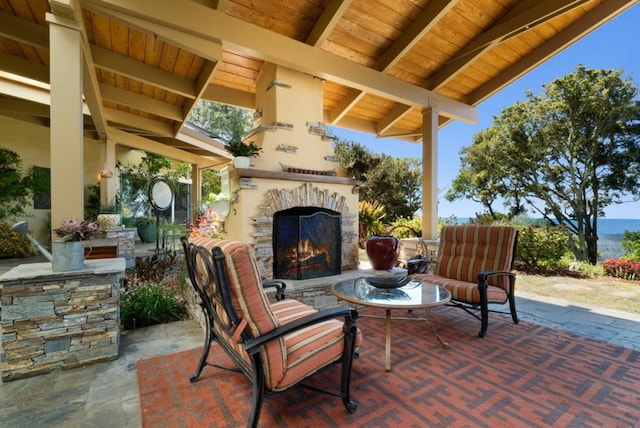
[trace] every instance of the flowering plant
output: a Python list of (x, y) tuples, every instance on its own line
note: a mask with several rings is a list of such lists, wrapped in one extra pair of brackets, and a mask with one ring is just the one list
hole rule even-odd
[(91, 239), (101, 231), (97, 222), (84, 220), (80, 221), (74, 218), (71, 218), (60, 223), (60, 228), (53, 230), (59, 238), (60, 236), (62, 241), (82, 241)]
[(190, 237), (194, 238), (197, 237), (222, 238), (222, 234), (220, 228), (220, 222), (217, 214), (212, 208), (208, 207), (197, 217), (196, 225), (190, 225)]

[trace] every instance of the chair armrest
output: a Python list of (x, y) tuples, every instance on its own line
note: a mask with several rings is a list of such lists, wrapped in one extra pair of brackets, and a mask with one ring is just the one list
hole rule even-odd
[(275, 297), (277, 301), (285, 300), (285, 293), (286, 285), (283, 281), (277, 280), (263, 280), (262, 283), (263, 288), (267, 289), (270, 288), (275, 288), (276, 290)]
[(329, 308), (301, 318), (281, 326), (259, 337), (248, 340), (245, 344), (246, 351), (251, 355), (259, 352), (260, 348), (269, 342), (299, 329), (324, 321), (340, 317), (344, 317), (346, 322), (350, 322), (355, 325), (355, 321), (358, 316), (358, 312), (354, 309), (347, 306), (341, 306), (339, 307)]
[(484, 271), (478, 273), (478, 286), (481, 288), (486, 288), (487, 284), (487, 279), (491, 276), (505, 275), (509, 277), (509, 294), (512, 294), (515, 284), (515, 279), (516, 275), (512, 272), (506, 271)]

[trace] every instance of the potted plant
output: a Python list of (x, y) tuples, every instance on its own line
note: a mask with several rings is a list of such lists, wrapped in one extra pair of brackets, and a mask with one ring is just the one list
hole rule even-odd
[(109, 205), (100, 207), (99, 213), (96, 218), (98, 223), (102, 230), (113, 229), (121, 224), (121, 218), (120, 207), (118, 203), (116, 197), (116, 205)]
[(85, 241), (93, 238), (101, 232), (100, 227), (97, 222), (84, 220), (80, 221), (75, 218), (71, 218), (61, 222), (59, 228), (53, 230), (60, 239), (52, 241), (52, 271), (59, 272), (84, 269), (84, 245), (82, 241)]
[(227, 152), (234, 156), (234, 166), (237, 168), (248, 168), (250, 165), (250, 158), (259, 156), (263, 148), (257, 146), (254, 142), (245, 143), (239, 140), (227, 143), (224, 147)]
[(152, 243), (156, 241), (157, 237), (157, 219), (153, 217), (146, 216), (144, 217), (139, 217), (135, 218), (135, 226), (137, 230), (138, 235), (141, 241), (145, 243)]

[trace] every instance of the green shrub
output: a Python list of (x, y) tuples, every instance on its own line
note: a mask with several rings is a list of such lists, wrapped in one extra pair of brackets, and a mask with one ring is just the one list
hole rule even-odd
[(162, 283), (148, 283), (140, 287), (131, 290), (124, 293), (121, 300), (121, 322), (125, 330), (180, 320), (186, 318), (186, 310), (185, 305), (176, 298), (174, 290)]
[(623, 237), (621, 244), (621, 248), (626, 252), (624, 258), (630, 259), (634, 261), (640, 261), (640, 232), (635, 232), (625, 231)]
[(21, 258), (30, 257), (36, 255), (36, 251), (30, 241), (27, 237), (17, 232), (11, 230), (11, 225), (5, 222), (0, 222), (0, 257), (17, 257)]
[(391, 229), (391, 234), (399, 239), (404, 238), (413, 238), (422, 236), (422, 223), (421, 218), (415, 216), (412, 218), (400, 218), (393, 222)]
[(516, 256), (516, 260), (521, 262), (530, 267), (541, 266), (551, 267), (559, 265), (560, 261), (567, 251), (567, 244), (569, 237), (568, 231), (563, 227), (553, 227), (515, 226), (519, 231)]

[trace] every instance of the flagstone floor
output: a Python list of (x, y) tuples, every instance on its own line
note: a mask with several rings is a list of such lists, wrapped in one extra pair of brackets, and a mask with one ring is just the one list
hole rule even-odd
[[(149, 327), (122, 334), (119, 358), (113, 361), (71, 370), (59, 371), (27, 379), (22, 379), (0, 384), (0, 427), (26, 428), (39, 427), (141, 427), (140, 406), (136, 370), (136, 364), (138, 360), (202, 346), (203, 332), (196, 321), (182, 321), (169, 324)], [(520, 293), (517, 299), (518, 313), (521, 319), (634, 349), (640, 351), (640, 315), (591, 307), (577, 306), (570, 302)], [(0, 262), (0, 274), (8, 269)]]

